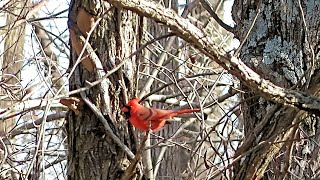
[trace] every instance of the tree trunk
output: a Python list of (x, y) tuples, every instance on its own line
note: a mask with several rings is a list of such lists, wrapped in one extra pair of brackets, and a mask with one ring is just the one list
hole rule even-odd
[[(0, 91), (0, 97), (7, 97), (0, 100), (0, 109), (3, 110), (11, 106), (22, 98), (22, 95), (20, 89), (22, 89), (20, 79), (20, 75), (22, 66), (24, 62), (24, 58), (25, 30), (25, 24), (20, 24), (19, 26), (15, 26), (18, 20), (26, 15), (28, 8), (30, 4), (30, 1), (14, 0), (7, 3), (5, 7), (1, 7), (6, 13), (6, 26), (3, 28), (1, 28), (2, 32), (8, 31), (5, 33), (0, 35), (0, 45), (4, 39), (4, 44), (3, 49), (0, 49), (0, 80), (1, 84)], [(16, 165), (14, 157), (9, 160), (7, 158), (5, 163), (1, 161), (5, 159), (2, 151), (0, 154), (0, 170), (1, 174), (0, 179), (11, 178), (15, 180), (19, 178), (17, 172), (11, 168)], [(0, 121), (0, 136), (6, 144), (10, 144), (14, 142), (14, 140), (10, 141), (7, 137), (7, 133), (9, 133), (16, 125), (16, 117)], [(11, 154), (13, 151), (9, 145), (7, 148), (8, 153)], [(7, 173), (5, 169), (8, 169)]]
[[(4, 108), (12, 106), (12, 103), (20, 99), (22, 95), (14, 93), (17, 89), (21, 88), (18, 79), (20, 79), (20, 73), (23, 63), (23, 51), (25, 39), (25, 26), (26, 25), (22, 24), (15, 28), (15, 22), (26, 14), (29, 1), (24, 1), (16, 0), (9, 3), (6, 16), (6, 21), (7, 27), (3, 28), (7, 30), (7, 33), (3, 35), (5, 41), (4, 46), (3, 52), (0, 52), (4, 56), (0, 56), (0, 81), (7, 84), (8, 89), (2, 88), (0, 90), (0, 94), (7, 95), (12, 98), (7, 98), (0, 102), (0, 108), (4, 109)], [(11, 130), (15, 125), (15, 120), (16, 119), (12, 118), (5, 121), (0, 121), (0, 135), (4, 135)]]
[[(138, 26), (137, 17), (132, 12), (113, 8), (103, 1), (74, 0), (71, 4), (69, 18), (69, 25), (70, 31), (74, 30), (78, 27), (85, 37), (98, 18), (102, 18), (91, 35), (89, 42), (101, 62), (103, 69), (90, 69), (90, 65), (83, 63), (79, 65), (70, 80), (70, 90), (86, 86), (86, 81), (92, 82), (98, 80), (96, 75), (98, 71), (108, 72), (132, 54), (137, 49), (138, 35)], [(88, 106), (84, 105), (78, 115), (70, 111), (67, 119), (68, 143), (68, 179), (119, 179), (126, 169), (130, 164), (130, 160), (126, 153), (119, 148), (106, 132), (102, 124), (99, 120), (93, 113)], [(120, 140), (132, 150), (137, 149), (133, 134), (132, 129), (128, 127), (128, 122), (120, 113), (120, 109), (126, 101), (127, 95), (133, 96), (135, 88), (136, 66), (136, 59), (132, 56), (124, 66), (107, 78), (106, 86), (98, 85), (91, 88), (85, 92), (87, 96), (104, 115), (112, 129), (114, 134), (120, 138)], [(78, 52), (74, 52), (70, 61), (72, 68), (77, 58)], [(72, 39), (72, 47), (74, 51), (77, 46)], [(136, 174), (131, 178), (139, 178), (140, 174)]]
[[(317, 36), (317, 28), (320, 26), (319, 1), (297, 1), (290, 0), (285, 2), (281, 1), (242, 1), (236, 0), (233, 9), (233, 17), (237, 24), (236, 35), (240, 40), (245, 42), (240, 52), (241, 59), (249, 66), (263, 77), (282, 87), (298, 89), (319, 96), (319, 54), (319, 39)], [(235, 179), (259, 179), (263, 178), (267, 179), (284, 178), (289, 170), (293, 172), (290, 168), (295, 168), (291, 162), (292, 155), (301, 153), (302, 149), (290, 140), (298, 138), (302, 131), (307, 127), (313, 131), (307, 131), (306, 136), (316, 134), (316, 127), (319, 123), (318, 118), (312, 118), (313, 123), (306, 125), (305, 118), (310, 120), (310, 116), (299, 110), (281, 106), (267, 101), (244, 87), (246, 92), (243, 96), (242, 110), (244, 119), (245, 139), (243, 143), (236, 153), (236, 157), (246, 153), (234, 169)], [(309, 168), (300, 178), (313, 177)], [(308, 158), (309, 162), (316, 162), (317, 158), (312, 159)], [(280, 150), (285, 151), (285, 153), (279, 154)], [(305, 127), (298, 128), (299, 124)], [(272, 168), (266, 173), (267, 168)], [(245, 37), (249, 32), (247, 40)], [(253, 27), (251, 31), (249, 30), (251, 26)]]

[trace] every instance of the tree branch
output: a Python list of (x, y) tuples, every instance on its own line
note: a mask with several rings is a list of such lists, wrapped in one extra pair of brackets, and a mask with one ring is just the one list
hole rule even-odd
[[(130, 159), (134, 159), (135, 156), (131, 150), (113, 133), (113, 131), (109, 125), (108, 121), (105, 119), (101, 112), (87, 97), (85, 93), (86, 92), (80, 92), (80, 94), (83, 100), (89, 107), (100, 120), (108, 134), (121, 149), (128, 155)], [(109, 117), (111, 117), (110, 115)]]
[(203, 31), (199, 29), (188, 20), (180, 17), (177, 13), (170, 9), (167, 9), (161, 6), (148, 1), (140, 0), (106, 0), (118, 8), (130, 10), (138, 14), (152, 19), (165, 25), (173, 31), (178, 36), (193, 45), (198, 50), (206, 55), (210, 58), (215, 61), (230, 73), (239, 79), (244, 84), (263, 97), (269, 100), (286, 106), (293, 107), (310, 112), (315, 114), (320, 115), (320, 98), (308, 94), (293, 90), (282, 88), (263, 78), (247, 66), (239, 58), (231, 56), (216, 46), (212, 38)]
[(218, 24), (226, 30), (232, 33), (234, 32), (234, 28), (224, 23), (218, 16), (213, 9), (212, 5), (211, 4), (208, 0), (202, 0), (200, 1), (202, 6), (206, 9), (211, 16)]

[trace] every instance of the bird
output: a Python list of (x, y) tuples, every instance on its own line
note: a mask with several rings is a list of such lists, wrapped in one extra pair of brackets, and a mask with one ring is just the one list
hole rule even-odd
[(167, 120), (179, 114), (191, 113), (200, 111), (200, 109), (187, 109), (173, 110), (169, 110), (150, 108), (144, 106), (140, 104), (139, 103), (140, 99), (138, 98), (133, 98), (126, 104), (120, 109), (124, 113), (126, 117), (134, 127), (142, 131), (149, 131), (147, 130), (157, 131), (161, 129), (166, 123)]

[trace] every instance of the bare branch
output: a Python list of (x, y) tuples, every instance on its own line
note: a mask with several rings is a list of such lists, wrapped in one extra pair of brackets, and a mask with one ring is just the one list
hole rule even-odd
[[(105, 129), (108, 133), (108, 134), (121, 149), (132, 159), (134, 159), (135, 156), (129, 148), (124, 144), (121, 141), (113, 132), (113, 131), (109, 125), (107, 120), (106, 120), (102, 114), (97, 108), (87, 97), (85, 93), (86, 92), (80, 92), (81, 96), (84, 101), (90, 108), (100, 120), (102, 124), (103, 124)], [(109, 117), (111, 117), (110, 115)]]
[(211, 37), (201, 30), (192, 24), (186, 19), (179, 17), (174, 11), (148, 1), (138, 0), (106, 0), (110, 3), (119, 8), (122, 8), (130, 10), (142, 16), (146, 16), (164, 24), (172, 30), (178, 36), (193, 45), (197, 49), (215, 61), (230, 73), (235, 76), (244, 84), (263, 97), (269, 100), (286, 106), (293, 107), (310, 112), (315, 114), (320, 115), (320, 98), (307, 94), (298, 91), (282, 88), (263, 78), (242, 62), (242, 60), (236, 57), (233, 57), (217, 47)]
[(235, 29), (230, 26), (224, 23), (218, 16), (213, 9), (212, 5), (211, 5), (210, 1), (206, 0), (202, 0), (200, 1), (202, 5), (208, 12), (215, 21), (222, 27), (226, 30), (230, 32), (233, 32), (234, 30)]

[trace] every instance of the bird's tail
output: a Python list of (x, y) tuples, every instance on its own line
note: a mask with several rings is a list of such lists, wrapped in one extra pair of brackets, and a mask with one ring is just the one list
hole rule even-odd
[[(173, 117), (180, 114), (184, 114), (189, 113), (202, 111), (199, 109), (182, 109), (178, 110), (160, 110), (163, 111), (163, 116), (158, 116), (158, 119), (163, 119), (168, 120)], [(159, 111), (158, 109), (158, 113), (159, 115)]]
[(182, 110), (177, 110), (173, 113), (177, 114), (175, 115), (182, 114), (195, 112), (199, 112), (202, 110), (198, 109), (180, 109)]

